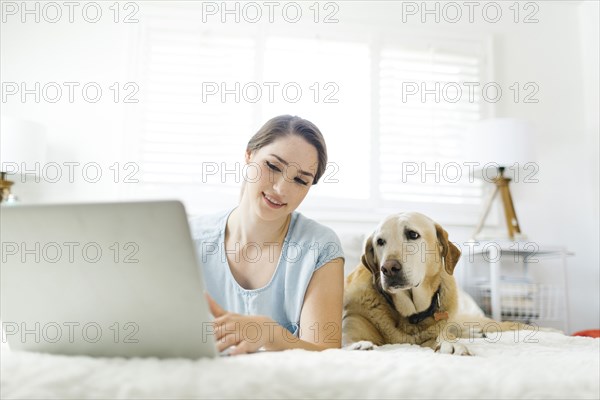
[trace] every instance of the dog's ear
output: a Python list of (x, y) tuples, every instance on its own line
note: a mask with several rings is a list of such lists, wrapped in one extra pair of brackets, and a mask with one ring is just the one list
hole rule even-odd
[(437, 238), (442, 248), (441, 256), (442, 256), (445, 268), (448, 274), (453, 274), (454, 269), (460, 257), (461, 252), (453, 243), (448, 240), (448, 234), (439, 224), (435, 224)]
[(368, 268), (374, 276), (379, 277), (379, 268), (377, 264), (372, 241), (373, 237), (373, 233), (366, 239), (365, 243), (364, 250), (363, 254), (361, 258), (362, 264)]

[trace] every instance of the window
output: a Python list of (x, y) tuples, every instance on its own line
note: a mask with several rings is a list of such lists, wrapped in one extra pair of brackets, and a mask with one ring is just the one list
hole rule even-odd
[(147, 32), (147, 45), (144, 62), (143, 124), (139, 143), (141, 150), (139, 155), (142, 185), (155, 189), (160, 193), (180, 194), (191, 191), (206, 194), (232, 196), (240, 189), (234, 173), (229, 175), (234, 179), (221, 179), (221, 169), (234, 171), (243, 153), (243, 142), (251, 128), (252, 110), (237, 103), (222, 103), (218, 100), (211, 102), (202, 98), (203, 92), (210, 93), (214, 88), (213, 83), (253, 79), (253, 73), (239, 66), (253, 65), (255, 56), (255, 44), (251, 39), (208, 36), (188, 33), (174, 29), (167, 31), (159, 30)]
[(469, 178), (460, 162), (463, 158), (461, 135), (466, 125), (481, 118), (480, 100), (475, 91), (473, 100), (463, 93), (462, 82), (479, 82), (481, 78), (481, 61), (479, 57), (448, 54), (430, 49), (424, 49), (419, 51), (407, 50), (394, 46), (386, 46), (381, 51), (379, 67), (379, 130), (380, 134), (379, 159), (380, 176), (379, 191), (383, 200), (454, 204), (469, 204), (478, 203), (481, 197), (481, 186), (469, 182)]
[[(137, 145), (142, 181), (135, 189), (138, 195), (182, 198), (192, 212), (212, 210), (235, 204), (238, 198), (245, 145), (253, 133), (269, 118), (275, 115), (292, 113), (313, 121), (324, 133), (328, 146), (330, 162), (323, 178), (313, 189), (303, 205), (303, 211), (320, 210), (330, 213), (361, 211), (382, 213), (410, 208), (426, 212), (425, 206), (443, 207), (453, 214), (457, 208), (476, 214), (482, 194), (481, 186), (469, 180), (460, 164), (462, 153), (461, 134), (467, 124), (485, 116), (481, 101), (477, 94), (472, 98), (458, 90), (466, 90), (463, 82), (481, 82), (486, 76), (486, 47), (483, 41), (438, 39), (402, 41), (383, 32), (364, 39), (352, 35), (344, 36), (309, 31), (304, 36), (272, 28), (265, 30), (255, 26), (238, 26), (236, 30), (198, 26), (194, 13), (188, 10), (170, 18), (146, 16), (142, 29), (142, 51), (137, 60), (143, 99), (143, 108)], [(444, 98), (438, 102), (429, 100), (436, 94), (427, 94), (426, 101), (420, 96), (434, 89)], [(408, 95), (407, 90), (417, 88), (418, 94)], [(378, 26), (370, 29), (377, 34)]]
[(310, 197), (321, 198), (342, 198), (350, 200), (369, 200), (369, 177), (370, 169), (369, 156), (371, 141), (368, 133), (370, 129), (370, 58), (369, 47), (364, 43), (334, 41), (321, 39), (306, 39), (275, 37), (266, 39), (264, 71), (265, 80), (285, 83), (294, 81), (306, 92), (300, 101), (296, 104), (284, 102), (266, 104), (261, 113), (261, 121), (265, 121), (272, 116), (292, 112), (314, 122), (325, 136), (328, 149), (329, 165), (322, 179), (313, 189)]

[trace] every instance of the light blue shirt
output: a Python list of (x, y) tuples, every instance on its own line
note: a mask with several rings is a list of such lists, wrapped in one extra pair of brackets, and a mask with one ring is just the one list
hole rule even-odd
[[(216, 302), (228, 311), (248, 315), (266, 315), (290, 331), (293, 335), (298, 336), (300, 317), (306, 291), (314, 272), (333, 259), (344, 257), (340, 241), (333, 230), (310, 219), (297, 212), (293, 212), (287, 234), (285, 238), (278, 263), (270, 282), (262, 288), (247, 290), (240, 286), (233, 276), (228, 263), (224, 245), (225, 230), (228, 217), (233, 209), (216, 214), (197, 217), (190, 220), (190, 226), (198, 254), (199, 261), (202, 266), (206, 289)], [(242, 248), (241, 257), (251, 257), (256, 255), (257, 248), (248, 249), (247, 253)], [(236, 249), (226, 249), (233, 254)], [(269, 250), (275, 251), (275, 244)]]

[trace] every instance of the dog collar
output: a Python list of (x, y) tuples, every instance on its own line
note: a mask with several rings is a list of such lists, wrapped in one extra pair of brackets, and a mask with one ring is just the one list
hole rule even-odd
[(433, 316), (436, 321), (448, 318), (448, 312), (436, 312), (436, 309), (439, 309), (441, 306), (439, 297), (440, 295), (441, 284), (437, 290), (432, 297), (430, 305), (427, 309), (421, 312), (408, 316), (408, 321), (412, 324), (417, 324), (421, 322), (427, 318)]

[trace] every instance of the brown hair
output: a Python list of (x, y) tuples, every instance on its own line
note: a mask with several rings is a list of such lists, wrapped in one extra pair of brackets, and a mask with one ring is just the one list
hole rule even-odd
[(253, 152), (272, 143), (277, 139), (291, 135), (296, 135), (302, 138), (315, 147), (318, 157), (318, 164), (313, 183), (316, 184), (325, 171), (327, 162), (327, 151), (325, 141), (319, 129), (311, 122), (296, 116), (286, 115), (282, 115), (273, 118), (266, 122), (249, 141), (247, 147), (247, 152)]

